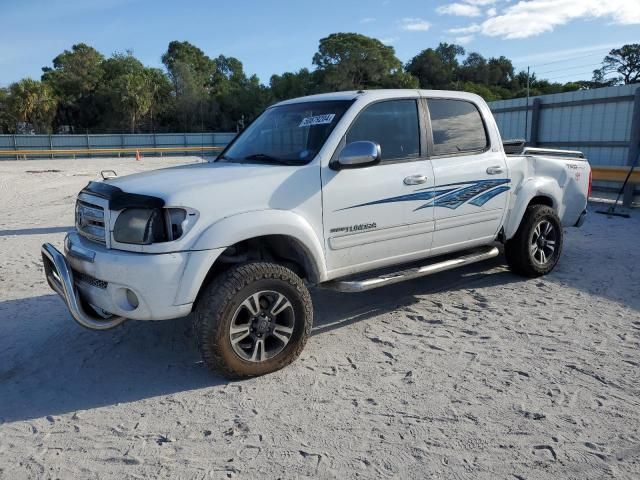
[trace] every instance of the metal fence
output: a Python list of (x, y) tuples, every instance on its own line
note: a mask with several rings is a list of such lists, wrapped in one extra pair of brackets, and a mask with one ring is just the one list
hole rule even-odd
[[(25, 151), (42, 151), (48, 155), (55, 156), (55, 150), (64, 151), (63, 155), (68, 156), (68, 150), (78, 150), (87, 156), (114, 155), (112, 149), (127, 151), (138, 148), (143, 149), (159, 149), (159, 151), (171, 149), (174, 154), (184, 153), (196, 151), (198, 147), (222, 147), (229, 143), (234, 137), (235, 133), (160, 133), (158, 134), (97, 134), (75, 135), (0, 135), (0, 158), (16, 158), (16, 152)], [(183, 147), (189, 149), (184, 151), (178, 150)], [(100, 150), (107, 150), (109, 153), (101, 153)]]
[[(541, 147), (575, 149), (583, 151), (593, 166), (630, 166), (640, 153), (640, 87), (636, 84), (531, 97), (527, 103), (527, 98), (491, 102), (489, 105), (495, 117), (503, 139), (514, 138), (525, 138), (529, 145)], [(633, 195), (633, 187), (629, 187), (625, 193), (625, 204), (630, 203)], [(595, 187), (611, 187), (612, 183), (594, 182)]]

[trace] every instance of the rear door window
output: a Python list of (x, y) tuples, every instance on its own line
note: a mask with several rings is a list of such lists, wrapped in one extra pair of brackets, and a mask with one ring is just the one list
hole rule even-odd
[(443, 99), (427, 99), (433, 135), (433, 156), (478, 152), (485, 151), (489, 143), (484, 124), (480, 113), (474, 104), (465, 100)]

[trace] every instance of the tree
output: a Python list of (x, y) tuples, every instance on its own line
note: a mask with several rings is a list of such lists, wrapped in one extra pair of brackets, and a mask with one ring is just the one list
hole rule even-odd
[(10, 93), (9, 102), (9, 110), (11, 115), (19, 122), (25, 122), (31, 124), (37, 133), (50, 133), (53, 119), (58, 102), (53, 93), (52, 89), (45, 83), (28, 78), (26, 78), (18, 82), (12, 84), (9, 88)]
[(111, 125), (126, 126), (134, 134), (142, 117), (150, 111), (154, 97), (154, 87), (151, 81), (156, 77), (151, 69), (145, 69), (144, 65), (133, 56), (132, 52), (117, 53), (103, 62), (104, 76), (102, 87), (102, 95), (110, 104), (113, 112), (104, 115)]
[(514, 77), (514, 68), (511, 60), (503, 56), (496, 58), (490, 58), (487, 64), (488, 72), (488, 81), (489, 85), (497, 85), (506, 88), (510, 88), (512, 85), (512, 81)]
[(102, 70), (101, 65), (104, 58), (98, 51), (83, 43), (72, 45), (71, 50), (66, 50), (52, 60), (53, 67), (43, 67), (42, 81), (49, 85), (60, 100), (57, 118), (57, 124), (73, 125), (80, 128), (90, 128), (101, 122), (98, 117), (100, 113), (96, 105), (95, 93), (102, 79)]
[(257, 76), (247, 77), (244, 72), (242, 63), (237, 58), (220, 55), (215, 60), (215, 72), (212, 77), (212, 87), (211, 94), (217, 108), (217, 118), (215, 125), (219, 128), (230, 130), (236, 129), (254, 119), (266, 106), (271, 98), (268, 88), (261, 85)]
[(213, 62), (214, 68), (211, 80), (212, 85), (220, 91), (224, 89), (224, 85), (233, 84), (241, 84), (246, 81), (247, 78), (244, 72), (243, 66), (241, 61), (233, 57), (227, 57), (223, 55), (219, 55)]
[[(487, 59), (474, 51), (464, 58), (465, 50), (460, 45), (445, 43), (422, 50), (403, 67), (392, 48), (375, 39), (354, 33), (334, 33), (320, 40), (318, 50), (313, 57), (314, 70), (305, 69), (271, 76), (268, 86), (262, 85), (257, 77), (246, 73), (239, 59), (223, 55), (211, 57), (198, 47), (186, 41), (171, 41), (161, 58), (166, 70), (146, 67), (129, 52), (106, 58), (91, 46), (79, 43), (57, 55), (50, 66), (44, 67), (41, 82), (26, 79), (6, 89), (0, 89), (0, 132), (14, 132), (18, 122), (29, 122), (40, 132), (61, 126), (69, 126), (72, 131), (109, 131), (126, 129), (130, 131), (176, 131), (235, 130), (253, 119), (268, 105), (276, 101), (328, 91), (385, 88), (414, 88), (455, 89), (476, 92), (487, 100), (507, 99), (527, 95), (527, 72), (515, 72), (511, 60), (502, 56)], [(591, 81), (556, 83), (537, 78), (533, 72), (529, 78), (530, 96), (599, 87), (623, 83), (640, 82), (640, 44), (630, 44), (611, 51)]]
[(59, 97), (65, 100), (75, 100), (82, 96), (94, 92), (101, 80), (102, 72), (100, 65), (105, 58), (98, 51), (83, 43), (72, 45), (71, 50), (67, 50), (53, 59), (53, 67), (43, 67), (42, 81), (48, 83)]
[(465, 82), (460, 86), (462, 91), (474, 93), (481, 96), (484, 100), (488, 102), (502, 99), (503, 98), (500, 94), (495, 92), (491, 87), (482, 84), (470, 82)]
[(9, 109), (9, 91), (4, 88), (0, 88), (0, 133), (4, 134), (9, 133), (13, 133), (15, 130), (15, 120), (12, 116)]
[(131, 73), (125, 74), (119, 77), (112, 83), (114, 107), (128, 117), (131, 133), (135, 133), (137, 125), (141, 117), (147, 113), (150, 109), (152, 104), (153, 96), (148, 77), (145, 72), (139, 74)]
[(465, 50), (462, 46), (454, 44), (449, 44), (445, 42), (441, 42), (435, 50), (437, 54), (442, 60), (444, 64), (450, 65), (453, 70), (457, 69), (458, 64), (457, 57), (465, 54)]
[(273, 97), (278, 101), (297, 97), (309, 95), (316, 92), (318, 88), (316, 75), (312, 74), (307, 68), (303, 68), (296, 73), (286, 72), (281, 75), (272, 75), (270, 79), (270, 87)]
[(429, 48), (421, 52), (410, 60), (406, 66), (406, 71), (418, 79), (421, 88), (445, 89), (450, 88), (455, 80), (456, 72), (459, 66), (457, 59), (458, 55), (464, 55), (464, 48), (454, 44), (440, 43), (436, 49)]
[(162, 55), (162, 62), (166, 67), (175, 90), (176, 95), (183, 94), (185, 89), (190, 90), (196, 89), (201, 90), (206, 88), (210, 82), (216, 68), (215, 62), (205, 54), (202, 50), (188, 42), (170, 41), (167, 51)]
[(472, 52), (467, 56), (459, 70), (459, 78), (464, 81), (488, 85), (489, 83), (489, 68), (486, 59), (480, 54), (476, 52)]
[(620, 79), (618, 77), (606, 78), (607, 74), (602, 68), (600, 69), (595, 69), (593, 72), (592, 81), (583, 81), (575, 82), (580, 84), (583, 89), (590, 89), (608, 87), (617, 85), (620, 83)]
[(322, 90), (347, 90), (384, 87), (391, 88), (415, 87), (418, 83), (413, 77), (403, 71), (401, 62), (397, 59), (393, 47), (385, 45), (377, 39), (354, 33), (336, 33), (320, 40), (318, 52), (313, 56), (313, 63), (317, 68)]
[(145, 73), (151, 93), (151, 103), (149, 111), (150, 123), (150, 131), (155, 133), (158, 115), (162, 119), (171, 108), (173, 99), (171, 95), (172, 91), (172, 85), (168, 77), (161, 69), (155, 68), (145, 68)]
[(168, 49), (162, 57), (162, 61), (166, 68), (174, 88), (175, 100), (173, 106), (173, 121), (178, 129), (185, 131), (194, 131), (202, 129), (204, 124), (204, 112), (215, 108), (210, 101), (211, 86), (216, 69), (216, 62), (206, 55), (202, 50), (188, 42), (173, 41), (168, 44)]
[(605, 80), (606, 75), (617, 73), (622, 77), (617, 77), (613, 80), (613, 84), (619, 83), (630, 84), (640, 82), (640, 43), (628, 44), (616, 49), (612, 49), (604, 59), (602, 68), (594, 71), (593, 80), (594, 82), (602, 84), (612, 83), (611, 80)]

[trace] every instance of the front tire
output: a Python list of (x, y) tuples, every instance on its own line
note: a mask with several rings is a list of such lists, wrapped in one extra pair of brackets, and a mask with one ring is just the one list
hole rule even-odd
[(202, 358), (209, 368), (229, 378), (245, 378), (271, 373), (293, 362), (300, 354), (309, 336), (313, 322), (313, 309), (310, 294), (302, 281), (294, 272), (280, 265), (264, 262), (256, 262), (233, 266), (208, 284), (195, 309), (195, 329)]
[(508, 265), (513, 272), (524, 276), (533, 278), (545, 275), (553, 270), (559, 260), (563, 244), (563, 231), (559, 218), (553, 209), (544, 205), (530, 205), (526, 210), (520, 225), (514, 237), (505, 243), (505, 253)]

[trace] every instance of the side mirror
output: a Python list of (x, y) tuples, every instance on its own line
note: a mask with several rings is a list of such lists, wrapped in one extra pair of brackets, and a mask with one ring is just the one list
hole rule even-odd
[(363, 167), (375, 165), (380, 162), (381, 156), (381, 148), (379, 144), (369, 141), (358, 141), (347, 144), (341, 151), (338, 158), (337, 169), (342, 169)]

